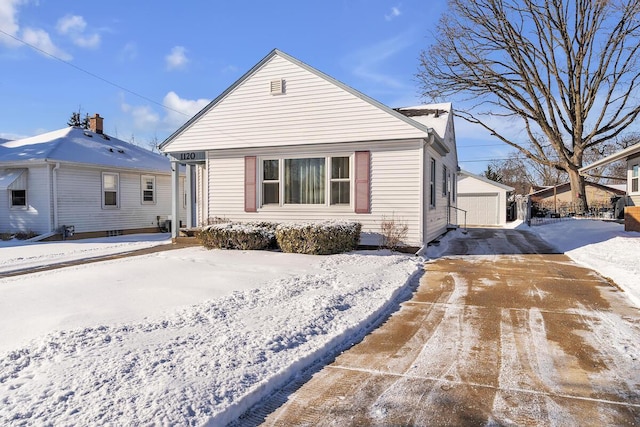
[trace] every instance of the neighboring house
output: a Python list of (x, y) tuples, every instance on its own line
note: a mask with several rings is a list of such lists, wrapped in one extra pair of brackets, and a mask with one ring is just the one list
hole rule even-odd
[(640, 144), (635, 144), (580, 169), (579, 172), (586, 176), (590, 170), (621, 160), (626, 160), (627, 164), (627, 183), (626, 188), (627, 196), (625, 199), (624, 215), (625, 221), (625, 230), (630, 231), (640, 231)]
[(483, 176), (475, 175), (466, 171), (460, 171), (458, 175), (457, 206), (460, 209), (466, 211), (466, 224), (474, 226), (501, 226), (506, 224), (507, 220), (507, 205), (508, 193), (514, 191), (514, 188), (491, 180)]
[[(171, 161), (166, 157), (109, 136), (103, 133), (103, 118), (96, 114), (91, 120), (91, 130), (70, 127), (27, 138), (0, 143), (0, 192), (5, 194), (0, 200), (0, 232), (14, 233), (32, 231), (44, 238), (62, 237), (63, 227), (74, 232), (73, 238), (101, 236), (158, 231), (171, 213)], [(180, 219), (185, 220), (186, 207), (180, 208)]]
[[(577, 213), (576, 208), (572, 205), (571, 188), (569, 182), (555, 186), (545, 187), (529, 194), (531, 200), (538, 208), (561, 214)], [(585, 182), (585, 188), (587, 203), (590, 209), (596, 210), (607, 209), (613, 209), (612, 199), (621, 197), (625, 195), (625, 191), (618, 188), (591, 182)]]
[(362, 245), (380, 244), (380, 228), (383, 220), (394, 220), (409, 226), (405, 245), (420, 247), (444, 233), (448, 225), (452, 188), (455, 182), (458, 167), (451, 104), (440, 104), (394, 110), (278, 50), (274, 50), (161, 144), (160, 148), (177, 162), (187, 164), (188, 176), (194, 176), (193, 189), (187, 189), (188, 206), (196, 211), (187, 215), (192, 224), (205, 224), (210, 218), (221, 217), (238, 221), (269, 221), (280, 222), (330, 220), (358, 220), (363, 226)]

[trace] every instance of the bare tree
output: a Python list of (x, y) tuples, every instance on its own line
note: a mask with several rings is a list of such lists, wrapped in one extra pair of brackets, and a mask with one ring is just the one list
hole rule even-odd
[[(539, 164), (565, 171), (571, 184), (574, 202), (587, 208), (583, 179), (577, 171), (583, 164), (586, 150), (599, 147), (617, 136), (640, 115), (640, 104), (637, 99), (640, 82), (640, 20), (640, 0), (449, 0), (449, 10), (441, 19), (435, 43), (421, 54), (418, 76), (425, 96), (432, 99), (464, 94), (471, 107), (457, 111), (458, 115), (485, 128), (502, 141), (518, 149), (523, 155)], [(497, 123), (511, 118), (522, 128), (525, 137), (513, 136)], [(552, 146), (555, 157), (548, 157), (542, 143)]]

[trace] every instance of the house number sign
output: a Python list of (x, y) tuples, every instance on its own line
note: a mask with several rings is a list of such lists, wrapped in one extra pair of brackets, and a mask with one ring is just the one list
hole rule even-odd
[(205, 161), (206, 157), (204, 151), (192, 151), (188, 152), (183, 152), (171, 153), (171, 157), (175, 160), (181, 162), (187, 163), (196, 162), (200, 162)]

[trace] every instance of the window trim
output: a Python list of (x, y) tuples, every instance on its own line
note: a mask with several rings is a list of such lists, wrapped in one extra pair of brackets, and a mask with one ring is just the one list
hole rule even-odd
[[(101, 177), (101, 193), (102, 209), (120, 209), (120, 184), (119, 173), (115, 172), (102, 172)], [(110, 192), (115, 192), (116, 204), (114, 205), (108, 205), (104, 202), (106, 202), (105, 194), (107, 191), (105, 188), (105, 176), (114, 176), (116, 179), (116, 187), (115, 191)]]
[[(630, 177), (629, 194), (633, 194), (640, 193), (640, 163), (636, 163), (631, 165), (630, 170)], [(635, 183), (636, 188), (634, 191), (633, 187)]]
[[(154, 205), (157, 203), (156, 192), (156, 177), (152, 175), (141, 175), (140, 181), (141, 183), (141, 204), (146, 205)], [(145, 200), (145, 191), (149, 191), (146, 187), (146, 180), (152, 180), (152, 187), (151, 191), (152, 201)]]
[[(315, 209), (321, 207), (331, 208), (333, 210), (347, 209), (352, 210), (354, 201), (354, 152), (346, 153), (342, 152), (336, 153), (306, 153), (286, 155), (264, 156), (257, 157), (259, 166), (257, 187), (259, 192), (258, 198), (260, 209), (266, 209), (280, 208), (289, 209)], [(285, 161), (299, 159), (317, 159), (324, 158), (324, 202), (319, 204), (291, 203), (286, 203), (285, 200), (286, 183), (284, 178), (285, 170)], [(265, 182), (278, 183), (278, 203), (264, 203), (264, 162), (270, 160), (278, 160), (278, 180), (268, 180)], [(349, 182), (349, 203), (331, 204), (331, 186), (332, 182)], [(332, 179), (331, 174), (332, 158), (347, 158), (349, 163), (349, 178)]]
[(443, 165), (442, 170), (442, 196), (445, 197), (448, 195), (448, 169), (446, 165)]

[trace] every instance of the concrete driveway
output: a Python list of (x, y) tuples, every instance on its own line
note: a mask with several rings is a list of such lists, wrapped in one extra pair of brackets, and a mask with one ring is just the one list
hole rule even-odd
[(534, 235), (525, 231), (494, 229), (469, 229), (469, 236), (450, 243), (446, 256), (425, 265), (426, 272), (411, 300), (402, 303), (398, 310), (361, 342), (342, 354), (294, 391), (286, 390), (244, 420), (246, 425), (291, 426), (415, 426), (468, 425), (567, 426), (640, 425), (640, 327), (639, 312), (612, 282), (556, 253)]

